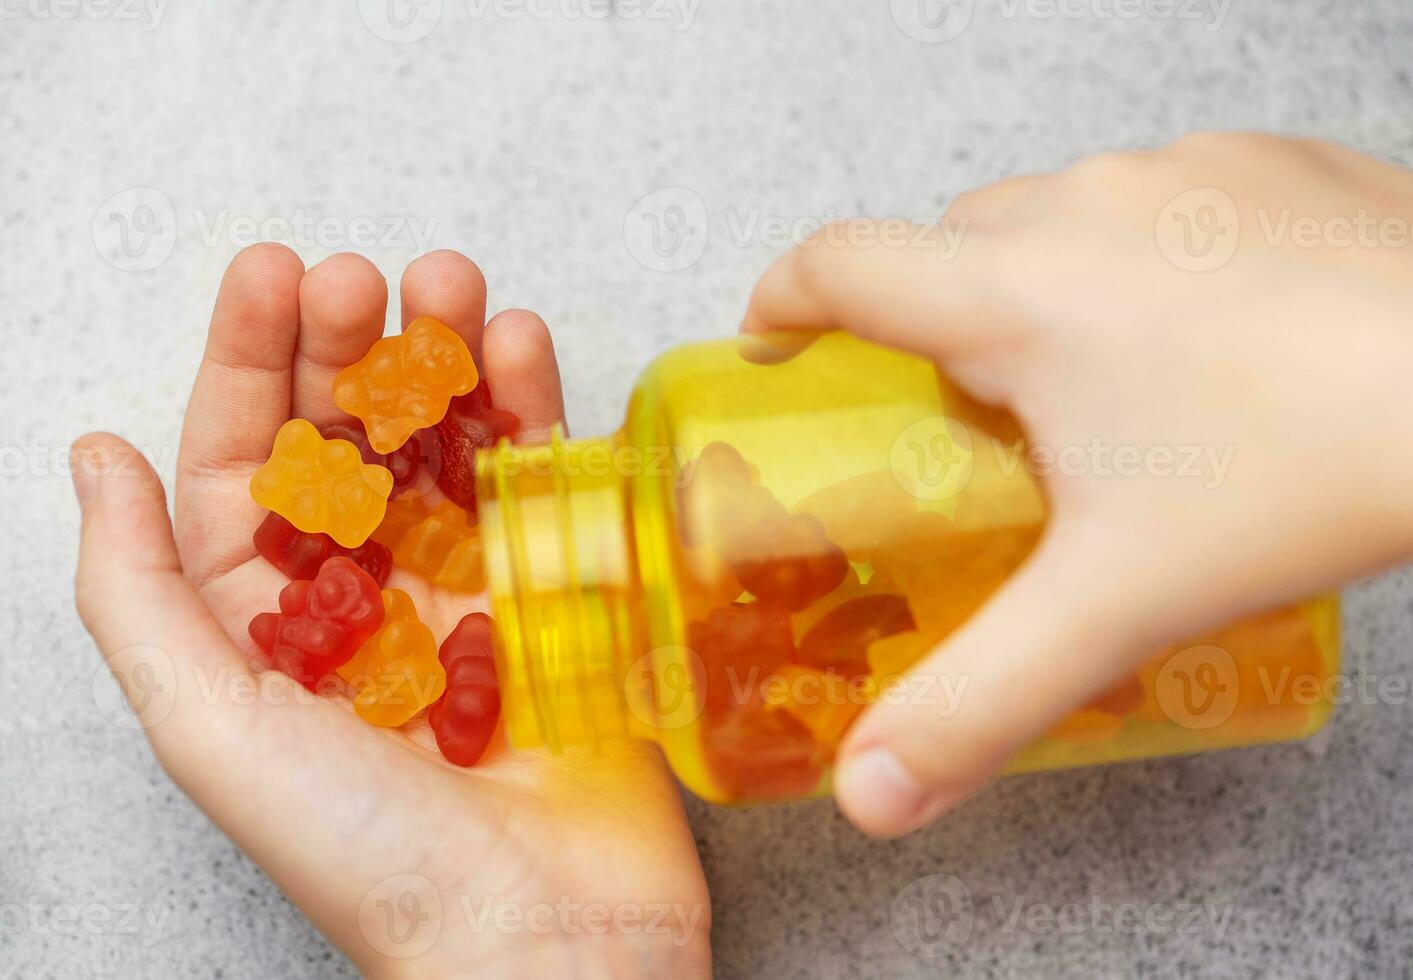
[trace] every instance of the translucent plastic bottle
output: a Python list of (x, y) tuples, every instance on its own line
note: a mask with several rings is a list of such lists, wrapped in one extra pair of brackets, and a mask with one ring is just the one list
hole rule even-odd
[[(926, 361), (839, 333), (766, 335), (686, 346), (663, 355), (641, 376), (618, 434), (530, 448), (503, 445), (479, 457), (477, 473), (489, 589), (500, 630), (498, 657), (505, 720), (513, 745), (593, 752), (615, 738), (656, 740), (681, 780), (700, 797), (723, 802), (760, 801), (827, 793), (831, 760), (844, 730), (877, 696), (925, 696), (921, 690), (888, 685), (968, 617), (1019, 565), (1038, 539), (1047, 511), (1014, 419), (961, 395)], [(1152, 663), (1064, 721), (1013, 760), (1013, 771), (1071, 766), (1301, 737), (1318, 729), (1330, 712), (1330, 679), (1338, 668), (1338, 605), (1327, 597), (1251, 619), (1155, 654)], [(938, 689), (928, 693), (941, 708), (963, 692)]]

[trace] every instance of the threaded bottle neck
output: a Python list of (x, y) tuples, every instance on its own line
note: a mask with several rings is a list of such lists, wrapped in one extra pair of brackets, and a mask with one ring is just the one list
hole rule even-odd
[(546, 746), (557, 752), (581, 745), (595, 752), (605, 742), (631, 733), (624, 687), (625, 671), (644, 644), (638, 611), (640, 592), (628, 510), (627, 481), (615, 464), (618, 438), (565, 441), (557, 425), (547, 446), (516, 446), (505, 442), (478, 455), (476, 469), (479, 510), (492, 611), (499, 628), (497, 663), (507, 735), (516, 747)]

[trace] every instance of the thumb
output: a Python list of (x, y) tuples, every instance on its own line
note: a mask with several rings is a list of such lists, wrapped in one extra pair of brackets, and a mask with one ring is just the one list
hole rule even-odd
[[(402, 745), (273, 669), (256, 676), (182, 572), (160, 482), (142, 456), (115, 435), (93, 434), (81, 438), (71, 449), (71, 470), (82, 513), (82, 539), (76, 583), (77, 606), (162, 764), (178, 785), (322, 927), (351, 951), (360, 948), (347, 932), (343, 906), (328, 902), (329, 894), (359, 895), (368, 889), (365, 862), (349, 861), (347, 833), (291, 832), (291, 828), (323, 828), (335, 814), (364, 814), (368, 797), (367, 770), (375, 771), (395, 798), (391, 774), (408, 773), (409, 786), (422, 770), (406, 768)], [(394, 850), (395, 862), (407, 867), (402, 852)]]
[(880, 696), (851, 729), (840, 752), (834, 791), (844, 813), (866, 833), (891, 837), (916, 829), (966, 798), (999, 773), (1010, 756), (1057, 723), (1069, 711), (1097, 695), (1134, 666), (1150, 648), (1141, 610), (1147, 606), (1130, 586), (1120, 597), (1114, 583), (1134, 580), (1132, 565), (1115, 552), (1107, 562), (1096, 552), (1095, 538), (1080, 528), (1052, 525), (1029, 559), (972, 619)]
[(199, 748), (210, 730), (217, 686), (250, 671), (184, 575), (177, 556), (161, 482), (141, 454), (118, 437), (102, 433), (83, 436), (71, 449), (71, 471), (82, 514), (81, 547), (74, 587), (78, 611), (130, 704), (136, 723), (145, 730), (161, 762), (180, 782), (200, 769)]

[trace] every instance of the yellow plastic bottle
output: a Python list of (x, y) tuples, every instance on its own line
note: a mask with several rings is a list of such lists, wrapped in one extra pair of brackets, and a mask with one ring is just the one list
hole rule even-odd
[[(685, 346), (661, 356), (638, 381), (623, 428), (613, 436), (532, 447), (500, 446), (478, 457), (477, 475), (488, 585), (500, 633), (498, 656), (504, 716), (512, 744), (592, 751), (615, 739), (644, 738), (658, 742), (679, 778), (700, 797), (733, 804), (827, 793), (831, 760), (843, 732), (868, 702), (972, 613), (1024, 559), (1046, 522), (1045, 500), (1029, 470), (1021, 432), (1011, 416), (965, 397), (927, 361), (839, 333), (766, 335)], [(1152, 663), (1064, 721), (1012, 761), (1012, 771), (1064, 767), (1302, 737), (1317, 729), (1331, 712), (1330, 679), (1338, 669), (1338, 603), (1325, 596), (1214, 632), (1155, 655)]]

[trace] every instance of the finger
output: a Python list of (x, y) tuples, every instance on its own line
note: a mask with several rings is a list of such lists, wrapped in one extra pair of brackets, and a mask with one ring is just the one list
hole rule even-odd
[(484, 342), (486, 373), (496, 407), (511, 411), (521, 419), (521, 427), (515, 441), (525, 444), (535, 444), (549, 441), (551, 426), (564, 421), (563, 396), (556, 355), (549, 330), (539, 315), (523, 310), (507, 310), (496, 315), (486, 327)]
[(247, 666), (184, 576), (176, 550), (161, 483), (143, 457), (122, 440), (109, 434), (92, 434), (79, 440), (72, 449), (72, 473), (82, 512), (80, 559), (75, 581), (76, 602), (82, 618), (112, 669), (164, 764), (180, 771), (201, 761), (192, 757), (222, 703), (204, 695), (248, 673)]
[(782, 255), (765, 273), (755, 288), (741, 329), (748, 331), (779, 329), (847, 330), (867, 339), (938, 358), (962, 356), (1009, 341), (1008, 318), (997, 300), (994, 282), (995, 262), (1005, 261), (990, 236), (975, 229), (961, 229), (946, 221), (926, 226), (854, 221), (826, 227), (812, 239)]
[(263, 461), (276, 430), (289, 416), (291, 362), (299, 331), (299, 285), (305, 269), (296, 254), (282, 245), (263, 244), (244, 249), (231, 263), (223, 279), (214, 308), (204, 355), (194, 384), (183, 435), (182, 453), (184, 468), (221, 471), (231, 466), (257, 466)]
[(299, 285), (305, 271), (299, 258), (284, 245), (262, 244), (245, 249), (233, 260), (224, 277), (215, 304), (206, 347), (190, 399), (181, 441), (176, 508), (178, 539), (198, 547), (181, 555), (188, 573), (197, 582), (254, 554), (249, 538), (259, 511), (250, 500), (246, 486), (250, 474), (266, 459), (278, 427), (289, 418), (293, 356), (299, 331)]
[(482, 364), (482, 334), (485, 323), (486, 295), (485, 279), (477, 265), (464, 255), (450, 250), (438, 250), (419, 257), (405, 269), (401, 283), (401, 322), (404, 330), (416, 317), (430, 316), (444, 323), (462, 337), (478, 364)]
[[(1142, 610), (1149, 607), (1133, 586), (1133, 569), (1120, 560), (1117, 548), (1107, 562), (1087, 532), (1052, 529), (1031, 558), (972, 620), (909, 672), (894, 691), (869, 709), (851, 730), (841, 750), (834, 793), (846, 815), (865, 832), (884, 837), (910, 832), (969, 796), (997, 775), (1012, 754), (1054, 726), (1065, 714), (1107, 689), (1154, 648)], [(1121, 608), (1105, 597), (1125, 575), (1130, 583)]]
[(300, 331), (294, 366), (292, 416), (309, 419), (317, 426), (350, 418), (334, 404), (332, 390), (337, 372), (361, 359), (383, 333), (389, 289), (382, 275), (369, 260), (351, 253), (341, 253), (330, 257), (307, 271), (300, 287)]

